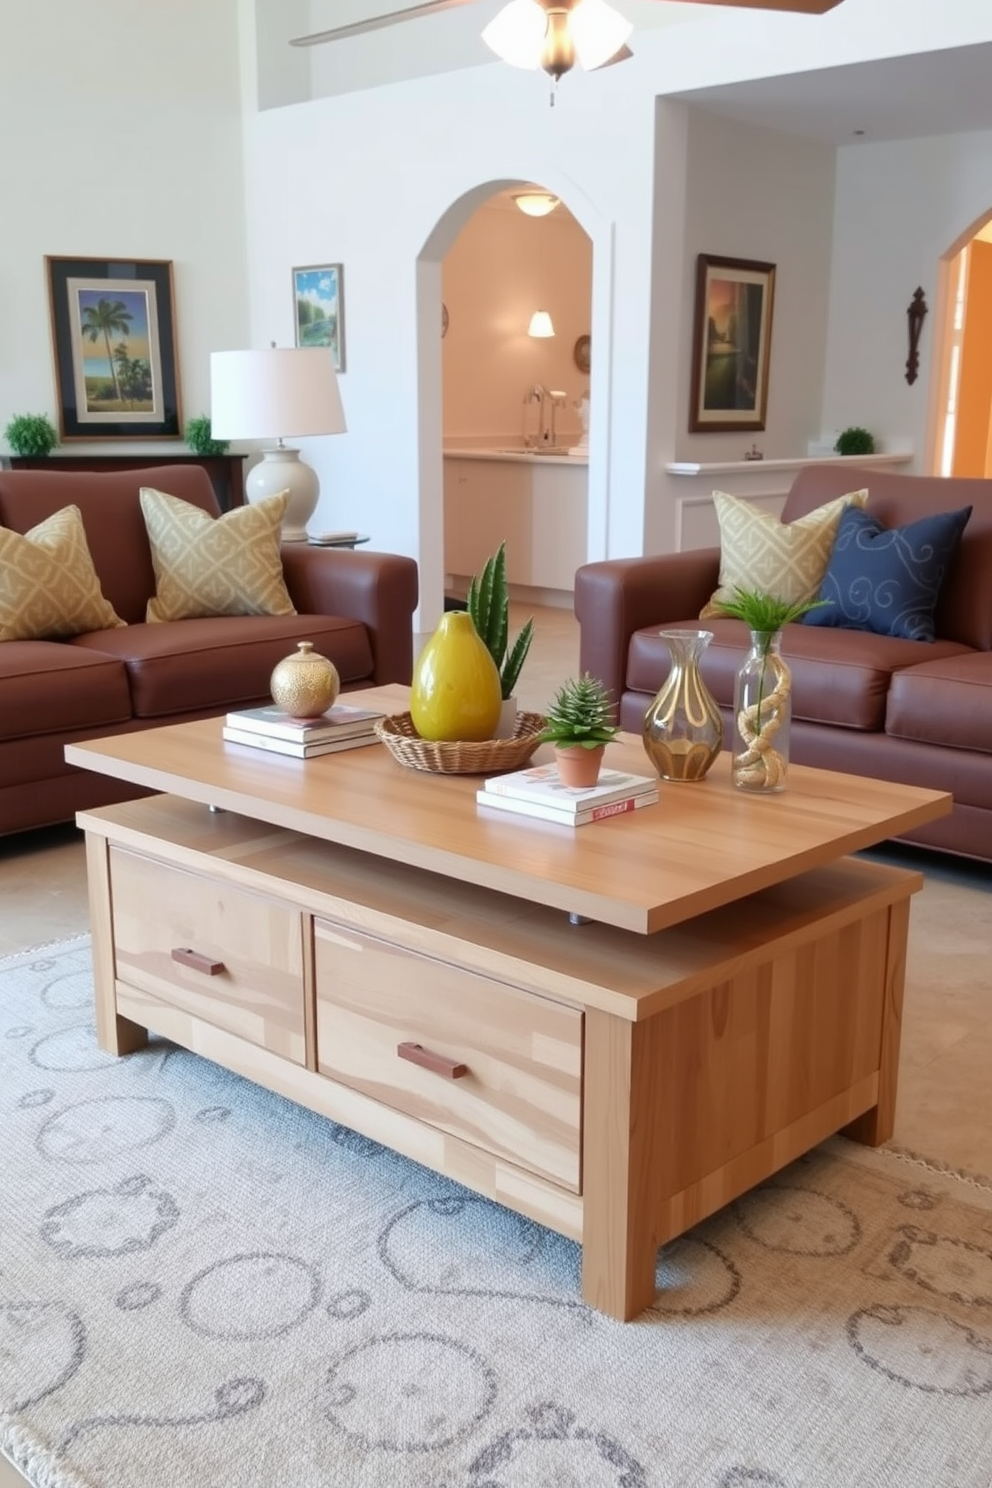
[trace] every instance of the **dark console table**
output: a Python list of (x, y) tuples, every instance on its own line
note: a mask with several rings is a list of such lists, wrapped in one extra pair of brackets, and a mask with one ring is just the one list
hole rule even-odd
[(60, 468), (72, 471), (89, 471), (94, 472), (132, 470), (167, 464), (200, 465), (207, 471), (223, 512), (244, 504), (244, 463), (246, 456), (241, 454), (203, 455), (183, 452), (121, 455), (95, 455), (55, 453), (47, 457), (5, 456), (0, 459), (0, 468), (21, 469), (45, 469)]

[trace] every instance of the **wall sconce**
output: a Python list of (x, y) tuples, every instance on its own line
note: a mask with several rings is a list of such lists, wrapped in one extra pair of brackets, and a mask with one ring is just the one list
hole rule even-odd
[(512, 199), (519, 210), (531, 217), (542, 217), (551, 213), (559, 203), (559, 198), (549, 193), (533, 191), (514, 194)]
[(550, 338), (555, 336), (555, 331), (550, 313), (543, 309), (538, 309), (533, 314), (530, 321), (527, 334), (531, 337), (538, 338)]

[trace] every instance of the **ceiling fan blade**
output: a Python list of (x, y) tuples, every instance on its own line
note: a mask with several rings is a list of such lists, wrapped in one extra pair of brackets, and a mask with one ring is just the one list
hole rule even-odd
[(840, 4), (843, 0), (696, 0), (696, 3), (719, 5), (727, 7), (791, 12), (815, 15), (826, 13)]
[(602, 70), (615, 64), (632, 58), (634, 54), (628, 46), (624, 44), (610, 57), (596, 67), (587, 70), (594, 71)]
[(368, 33), (406, 21), (470, 4), (474, 0), (423, 0), (423, 3), (342, 26), (290, 39), (290, 45), (301, 47), (311, 46)]

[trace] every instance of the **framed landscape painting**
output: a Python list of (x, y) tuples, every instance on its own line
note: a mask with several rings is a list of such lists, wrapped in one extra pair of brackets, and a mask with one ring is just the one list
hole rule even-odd
[(689, 432), (748, 430), (764, 430), (766, 421), (775, 264), (699, 254), (697, 263)]
[(48, 257), (46, 263), (61, 438), (66, 439), (181, 438), (181, 419), (171, 261)]
[(343, 267), (340, 263), (331, 265), (297, 267), (292, 270), (293, 280), (295, 337), (297, 347), (328, 347), (332, 350), (335, 369), (338, 373), (345, 370), (344, 311), (343, 296)]

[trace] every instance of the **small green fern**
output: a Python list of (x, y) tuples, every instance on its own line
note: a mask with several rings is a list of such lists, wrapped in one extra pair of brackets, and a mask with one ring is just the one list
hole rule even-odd
[(48, 418), (43, 415), (24, 414), (13, 416), (4, 430), (4, 436), (15, 455), (32, 457), (47, 456), (58, 443), (58, 433)]
[(504, 700), (512, 696), (533, 637), (534, 621), (528, 618), (508, 652), (509, 620), (509, 592), (506, 577), (505, 541), (486, 562), (480, 574), (472, 577), (467, 600), (467, 607), (477, 631), (490, 653), (500, 675), (501, 695)]
[(817, 600), (801, 602), (790, 602), (775, 595), (756, 590), (749, 590), (738, 587), (733, 590), (731, 598), (718, 604), (718, 613), (743, 621), (750, 630), (770, 636), (787, 624), (799, 619), (810, 610), (822, 606), (830, 601)]
[(601, 681), (584, 672), (580, 677), (568, 679), (561, 685), (546, 712), (546, 722), (539, 737), (543, 742), (552, 742), (560, 747), (582, 747), (590, 750), (611, 741), (620, 730), (614, 723), (609, 691)]

